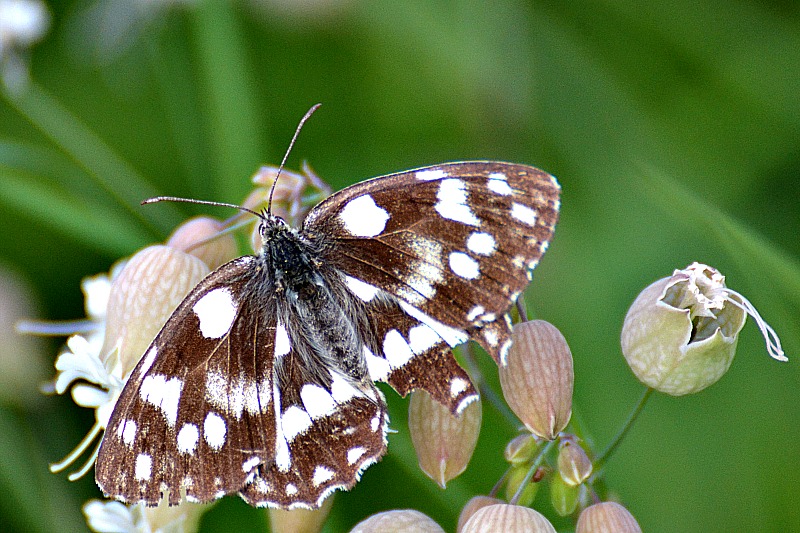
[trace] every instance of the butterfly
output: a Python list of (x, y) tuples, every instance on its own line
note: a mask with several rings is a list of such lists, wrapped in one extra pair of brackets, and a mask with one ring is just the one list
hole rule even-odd
[(450, 348), (470, 340), (476, 341), (502, 366), (511, 344), (511, 321), (507, 313), (531, 279), (531, 273), (550, 243), (558, 216), (560, 188), (554, 177), (528, 165), (487, 161), (442, 164), (379, 177), (350, 186), (317, 204), (297, 230), (267, 211), (260, 215), (261, 248), (257, 255), (240, 257), (218, 268), (197, 285), (172, 314), (132, 372), (116, 404), (100, 448), (96, 466), (96, 481), (106, 495), (125, 502), (155, 505), (165, 497), (171, 505), (185, 499), (204, 503), (234, 492), (253, 506), (317, 508), (334, 489), (352, 489), (364, 469), (381, 458), (387, 448), (388, 406), (375, 381), (386, 382), (401, 395), (421, 388), (456, 415), (478, 397), (466, 372), (456, 363)]

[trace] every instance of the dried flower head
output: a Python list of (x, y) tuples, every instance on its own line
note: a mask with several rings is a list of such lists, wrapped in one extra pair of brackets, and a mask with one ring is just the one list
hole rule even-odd
[(777, 360), (786, 361), (777, 335), (763, 320), (750, 302), (739, 293), (725, 287), (725, 279), (716, 269), (696, 262), (682, 270), (676, 270), (673, 275), (655, 282), (643, 290), (629, 309), (623, 325), (621, 340), (623, 354), (637, 378), (649, 387), (676, 396), (697, 392), (715, 383), (728, 369), (734, 357), (739, 334), (749, 314), (754, 318), (766, 340), (769, 354)]
[(642, 531), (639, 525), (631, 513), (624, 507), (618, 503), (614, 502), (603, 502), (591, 506), (582, 511), (579, 517), (576, 528), (576, 533), (641, 533)]
[(553, 440), (569, 421), (571, 414), (571, 404), (574, 378), (572, 356), (566, 340), (557, 328), (545, 321), (535, 320), (514, 325), (512, 337), (513, 341), (506, 364), (499, 371), (500, 381), (505, 399), (514, 412), (531, 432), (547, 440)]
[(420, 468), (441, 487), (445, 488), (447, 482), (461, 474), (467, 467), (476, 446), (481, 426), (482, 410), (480, 401), (474, 401), (468, 404), (458, 416), (454, 416), (448, 409), (434, 400), (426, 391), (420, 389), (412, 392), (409, 407), (409, 429), (414, 447), (418, 457)]

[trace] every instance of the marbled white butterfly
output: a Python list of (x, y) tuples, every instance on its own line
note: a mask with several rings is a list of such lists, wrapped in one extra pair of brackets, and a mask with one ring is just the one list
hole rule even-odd
[(478, 397), (469, 379), (452, 356), (451, 347), (474, 339), (501, 365), (512, 341), (508, 310), (523, 291), (553, 235), (559, 208), (559, 185), (553, 177), (533, 167), (509, 163), (478, 161), (450, 163), (380, 177), (348, 187), (324, 200), (309, 213), (299, 231), (268, 212), (260, 217), (261, 251), (224, 264), (196, 286), (173, 313), (130, 376), (118, 400), (100, 448), (96, 468), (97, 483), (107, 495), (126, 502), (155, 505), (165, 496), (172, 505), (182, 500), (206, 502), (236, 492), (252, 505), (315, 508), (334, 490), (352, 488), (363, 470), (385, 454), (388, 417), (384, 398), (373, 382), (384, 381), (402, 395), (421, 387), (456, 414)]

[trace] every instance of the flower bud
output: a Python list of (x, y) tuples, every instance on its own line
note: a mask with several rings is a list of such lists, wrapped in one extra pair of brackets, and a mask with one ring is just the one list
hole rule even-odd
[(145, 248), (130, 258), (112, 284), (107, 309), (106, 334), (100, 356), (109, 372), (124, 378), (133, 369), (169, 316), (191, 289), (209, 273), (209, 268), (198, 258), (167, 246), (157, 245)]
[(499, 369), (499, 376), (504, 396), (510, 407), (531, 432), (547, 440), (552, 440), (567, 424), (571, 415), (571, 404), (574, 378), (572, 356), (567, 342), (557, 328), (545, 321), (535, 320), (514, 325), (512, 337), (513, 343), (509, 352), (506, 364)]
[[(283, 169), (273, 192), (271, 212), (287, 221), (292, 227), (298, 227), (312, 207), (317, 203), (331, 194), (331, 188), (315, 174), (308, 164), (304, 163), (302, 173), (297, 173), (289, 170)], [(255, 188), (245, 200), (242, 205), (247, 208), (256, 211), (267, 208), (271, 189), (277, 175), (278, 167), (270, 166), (262, 166), (252, 178)], [(261, 239), (256, 226), (252, 238), (254, 249), (260, 249)]]
[(639, 525), (630, 512), (617, 502), (603, 502), (591, 506), (582, 511), (578, 519), (576, 529), (576, 533), (641, 533), (642, 531)]
[(195, 217), (178, 226), (169, 238), (166, 245), (195, 256), (202, 260), (212, 270), (238, 256), (238, 250), (235, 238), (230, 234), (220, 234), (225, 228), (223, 223), (211, 217)]
[(302, 508), (298, 509), (286, 510), (275, 508), (269, 510), (270, 530), (271, 533), (317, 533), (322, 530), (333, 504), (334, 498), (330, 497), (325, 499), (320, 508), (312, 510)]
[(484, 533), (507, 532), (545, 533), (556, 533), (555, 529), (545, 517), (533, 509), (517, 505), (503, 504), (498, 504), (479, 509), (466, 523), (460, 533)]
[(409, 510), (395, 510), (379, 513), (371, 516), (359, 523), (349, 533), (444, 533), (444, 529), (427, 516), (420, 512), (408, 509)]
[(531, 434), (527, 433), (518, 436), (513, 439), (507, 444), (504, 452), (504, 456), (506, 460), (515, 466), (531, 462), (539, 447), (535, 436)]
[(750, 302), (738, 293), (725, 287), (724, 278), (716, 269), (696, 263), (683, 270), (676, 270), (672, 276), (657, 281), (642, 291), (630, 308), (625, 319), (621, 336), (622, 352), (635, 375), (645, 385), (665, 393), (676, 396), (697, 392), (715, 383), (728, 369), (734, 357), (738, 336), (748, 314), (754, 317), (767, 341), (769, 353), (774, 359), (786, 361), (778, 339), (774, 332), (762, 319)]
[(506, 502), (497, 498), (486, 496), (475, 496), (463, 507), (459, 517), (456, 532), (460, 533), (466, 523), (478, 510), (491, 505), (500, 504), (505, 504)]
[(550, 484), (550, 491), (551, 503), (553, 507), (560, 516), (566, 516), (574, 512), (578, 504), (579, 490), (579, 486), (574, 486), (567, 484), (561, 476), (552, 476)]
[(480, 401), (475, 401), (467, 405), (458, 416), (453, 416), (449, 409), (435, 401), (425, 390), (417, 389), (412, 393), (409, 408), (409, 429), (414, 447), (418, 457), (420, 468), (441, 487), (445, 488), (447, 482), (461, 474), (467, 467), (476, 446), (481, 426), (482, 410)]
[[(512, 468), (509, 473), (506, 482), (506, 497), (510, 502), (519, 491), (520, 486), (524, 481), (532, 465), (522, 465)], [(523, 506), (528, 506), (532, 504), (535, 499), (539, 487), (538, 483), (529, 480), (516, 500), (516, 504)], [(534, 476), (535, 478), (538, 473), (538, 469)]]
[(561, 442), (557, 463), (560, 476), (567, 485), (576, 486), (584, 482), (592, 473), (592, 463), (583, 448), (578, 444), (569, 440), (565, 440)]

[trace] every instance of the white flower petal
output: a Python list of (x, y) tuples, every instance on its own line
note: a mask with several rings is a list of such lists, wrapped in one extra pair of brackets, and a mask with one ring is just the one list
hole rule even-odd
[(136, 526), (134, 517), (130, 508), (119, 502), (111, 501), (90, 500), (83, 506), (83, 511), (89, 526), (93, 531), (107, 533), (137, 533), (139, 530)]

